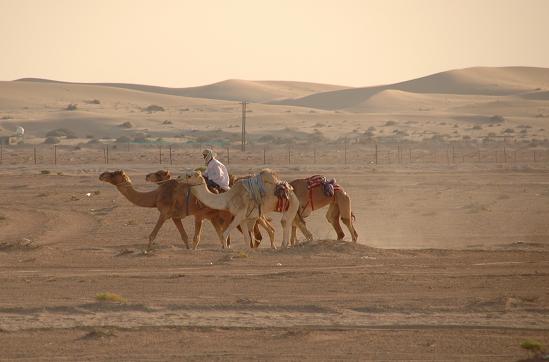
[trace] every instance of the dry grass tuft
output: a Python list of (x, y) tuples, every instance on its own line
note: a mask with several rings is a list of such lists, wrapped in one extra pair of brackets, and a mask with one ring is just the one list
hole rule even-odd
[(22, 238), (22, 239), (15, 241), (0, 242), (0, 251), (27, 251), (34, 250), (40, 247), (39, 245), (34, 244), (34, 241), (27, 238)]
[(79, 339), (101, 339), (109, 337), (115, 336), (114, 332), (111, 330), (103, 328), (93, 328), (93, 329)]
[(127, 299), (115, 293), (107, 292), (96, 293), (96, 297), (97, 301), (106, 302), (127, 303)]

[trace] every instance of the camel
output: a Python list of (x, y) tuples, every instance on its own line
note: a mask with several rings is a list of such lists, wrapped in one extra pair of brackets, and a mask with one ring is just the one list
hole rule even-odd
[[(334, 196), (330, 197), (325, 195), (322, 186), (315, 187), (310, 190), (308, 188), (308, 179), (296, 179), (290, 183), (294, 189), (295, 194), (299, 200), (300, 205), (297, 217), (304, 225), (304, 219), (310, 215), (314, 211), (330, 205), (326, 214), (326, 218), (336, 231), (338, 240), (342, 240), (345, 235), (339, 222), (340, 217), (351, 233), (352, 240), (356, 243), (358, 239), (358, 234), (353, 225), (354, 215), (351, 208), (351, 200), (347, 193), (342, 189), (335, 191)], [(294, 245), (296, 238), (296, 224), (292, 225), (291, 245)]]
[(112, 172), (106, 171), (99, 176), (99, 180), (113, 184), (123, 196), (135, 205), (139, 206), (152, 208), (156, 207), (160, 213), (157, 223), (149, 236), (149, 242), (147, 248), (149, 250), (160, 229), (166, 220), (171, 218), (178, 230), (182, 240), (189, 250), (189, 241), (181, 220), (187, 216), (191, 215), (195, 215), (195, 234), (193, 240), (193, 248), (195, 250), (200, 240), (200, 235), (203, 219), (209, 219), (214, 227), (221, 241), (223, 247), (227, 246), (227, 240), (223, 236), (223, 232), (230, 223), (232, 219), (232, 215), (227, 212), (221, 212), (217, 210), (213, 210), (198, 203), (195, 197), (188, 191), (190, 186), (179, 183), (174, 180), (162, 183), (156, 190), (146, 192), (142, 192), (135, 190), (130, 179), (122, 170)]
[[(259, 230), (258, 225), (262, 226), (267, 232), (270, 238), (271, 248), (276, 249), (275, 242), (275, 230), (271, 222), (266, 218), (262, 216), (258, 219), (253, 228), (254, 235), (255, 239), (254, 245), (249, 246), (253, 248), (257, 248), (262, 240), (262, 236)], [(171, 173), (167, 170), (160, 170), (146, 175), (146, 181), (155, 183), (162, 184), (171, 179)], [(232, 186), (237, 179), (231, 175), (230, 178), (230, 186)], [(242, 231), (240, 226), (238, 226), (239, 231)]]
[[(186, 181), (191, 187), (191, 191), (198, 200), (210, 208), (220, 210), (227, 210), (235, 217), (229, 226), (224, 232), (223, 236), (225, 240), (230, 234), (230, 231), (238, 225), (241, 226), (247, 244), (251, 244), (249, 229), (261, 215), (275, 211), (277, 207), (278, 199), (275, 195), (275, 189), (279, 180), (272, 170), (266, 169), (261, 171), (256, 180), (262, 183), (265, 191), (259, 202), (256, 202), (251, 194), (247, 190), (243, 180), (236, 183), (229, 191), (219, 194), (215, 194), (208, 190), (205, 180), (200, 171), (195, 171), (186, 175)], [(283, 229), (283, 238), (282, 247), (287, 247), (290, 234), (291, 222), (295, 219), (299, 206), (299, 201), (293, 192), (290, 189), (288, 209), (282, 212), (281, 222)]]

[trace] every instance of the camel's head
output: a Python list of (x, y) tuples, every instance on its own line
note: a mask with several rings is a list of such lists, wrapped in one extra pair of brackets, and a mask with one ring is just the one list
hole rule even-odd
[(171, 179), (171, 175), (169, 171), (167, 170), (160, 170), (153, 173), (150, 173), (146, 175), (146, 181), (156, 183), (164, 181)]
[(131, 179), (127, 176), (123, 170), (119, 170), (115, 171), (111, 171), (113, 172), (107, 171), (103, 172), (99, 177), (100, 182), (101, 181), (110, 183), (116, 186), (122, 184), (127, 183), (131, 183)]
[(205, 179), (202, 175), (201, 171), (191, 171), (186, 174), (185, 179), (185, 183), (186, 183), (192, 186), (193, 185), (199, 185), (205, 183)]

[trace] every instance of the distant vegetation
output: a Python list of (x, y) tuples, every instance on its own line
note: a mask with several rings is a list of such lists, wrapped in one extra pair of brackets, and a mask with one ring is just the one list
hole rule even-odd
[(134, 124), (128, 121), (118, 125), (118, 127), (125, 128), (133, 128), (134, 126)]
[(46, 144), (56, 144), (60, 143), (60, 141), (58, 137), (49, 136), (51, 137), (47, 137), (44, 142)]
[(64, 128), (59, 128), (54, 130), (53, 130), (46, 133), (46, 137), (65, 137), (71, 139), (77, 138), (77, 137), (74, 132), (68, 129)]
[(73, 111), (77, 110), (77, 104), (72, 104), (72, 103), (68, 105), (66, 105), (68, 106), (64, 109), (68, 111)]
[(155, 112), (164, 111), (166, 110), (162, 107), (157, 105), (152, 104), (154, 105), (149, 105), (148, 107), (141, 109), (145, 112), (151, 113)]

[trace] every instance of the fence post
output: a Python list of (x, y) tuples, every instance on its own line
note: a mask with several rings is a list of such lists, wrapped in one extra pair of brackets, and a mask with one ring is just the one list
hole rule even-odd
[(54, 145), (54, 165), (58, 164), (57, 163), (57, 145)]
[(169, 157), (170, 165), (172, 165), (173, 164), (172, 159), (172, 145), (169, 145)]
[(346, 166), (347, 162), (347, 137), (345, 137), (344, 144), (344, 163)]
[(376, 142), (375, 144), (375, 163), (377, 166), (378, 162), (378, 146)]
[(37, 164), (36, 153), (36, 145), (33, 145), (33, 156), (35, 166)]
[(109, 164), (109, 146), (107, 143), (106, 148), (106, 163)]
[(288, 152), (288, 164), (291, 164), (291, 150), (289, 147)]
[(159, 163), (162, 164), (162, 147), (163, 146), (159, 145)]
[(533, 151), (533, 161), (536, 162), (536, 151)]

